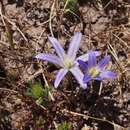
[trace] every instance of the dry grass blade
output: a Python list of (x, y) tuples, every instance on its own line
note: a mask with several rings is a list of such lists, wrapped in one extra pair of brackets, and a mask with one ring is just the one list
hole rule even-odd
[(116, 62), (118, 65), (119, 66), (117, 66), (123, 76), (124, 74), (123, 67), (121, 65), (117, 55), (114, 48), (113, 48), (111, 44), (108, 44), (108, 47), (110, 52), (114, 58)]
[(54, 0), (53, 4), (52, 5), (50, 15), (49, 22), (49, 26), (52, 37), (54, 37), (53, 31), (52, 28), (52, 18), (55, 16), (53, 16), (55, 4), (56, 4), (56, 0)]
[(26, 37), (22, 31), (17, 27), (15, 23), (10, 20), (5, 16), (3, 16), (5, 20), (6, 19), (14, 28), (16, 28), (18, 32), (19, 32), (26, 42), (28, 42), (27, 38)]
[(122, 87), (120, 86), (123, 86), (124, 80), (126, 76), (125, 75), (125, 71), (124, 71), (122, 66), (121, 65), (117, 55), (114, 49), (111, 44), (108, 44), (108, 48), (110, 52), (114, 58), (117, 64), (117, 66), (121, 74), (119, 78), (119, 81), (121, 85), (120, 84), (119, 89), (121, 100), (121, 105), (123, 105), (123, 100)]
[(118, 35), (112, 34), (119, 40), (130, 50), (130, 48), (125, 41), (123, 41), (120, 37), (116, 36)]
[(1, 91), (6, 91), (15, 93), (19, 93), (19, 92), (11, 89), (5, 88), (0, 88)]
[(8, 18), (4, 15), (2, 13), (2, 9), (0, 9), (0, 15), (3, 23), (6, 28), (6, 24), (5, 20), (15, 28), (16, 28), (18, 32), (19, 32), (26, 42), (28, 42), (27, 38), (25, 36), (22, 31), (18, 28), (14, 22), (13, 22)]
[(45, 85), (47, 88), (49, 92), (49, 95), (52, 101), (55, 101), (53, 94), (51, 93), (49, 89), (50, 87), (48, 83), (44, 74), (44, 69), (43, 71), (42, 65), (40, 65), (41, 71), (42, 69), (42, 74), (45, 84)]
[(82, 117), (87, 120), (90, 118), (91, 119), (99, 121), (106, 122), (112, 125), (116, 128), (120, 128), (122, 130), (127, 130), (127, 129), (117, 124), (115, 124), (115, 123), (108, 120), (94, 117), (83, 114), (71, 111), (65, 109), (61, 111), (64, 113), (67, 113), (73, 115), (74, 116), (78, 116)]

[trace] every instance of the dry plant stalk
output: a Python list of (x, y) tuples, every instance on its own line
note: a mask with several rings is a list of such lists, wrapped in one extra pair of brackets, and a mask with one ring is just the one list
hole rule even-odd
[(94, 117), (83, 114), (71, 111), (70, 111), (66, 109), (62, 110), (63, 113), (67, 113), (73, 115), (74, 116), (78, 116), (82, 117), (87, 120), (90, 119), (99, 121), (106, 122), (114, 126), (114, 128), (121, 128), (121, 130), (127, 130), (127, 129), (117, 124), (115, 124), (115, 123), (108, 120)]

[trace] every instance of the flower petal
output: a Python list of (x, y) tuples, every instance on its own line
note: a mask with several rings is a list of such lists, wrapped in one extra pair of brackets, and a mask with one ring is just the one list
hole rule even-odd
[(59, 85), (61, 81), (64, 77), (68, 71), (67, 69), (60, 69), (57, 75), (56, 76), (55, 83), (54, 81), (54, 86), (56, 89)]
[(86, 83), (90, 81), (91, 80), (93, 79), (88, 75), (86, 73), (83, 78), (83, 82)]
[(58, 64), (58, 65), (62, 66), (61, 63), (61, 62), (60, 58), (54, 55), (50, 54), (41, 53), (37, 55), (34, 57), (41, 60), (45, 60), (50, 62), (54, 64)]
[(97, 62), (96, 61), (96, 56), (94, 52), (95, 51), (89, 51), (88, 54), (89, 55), (88, 62), (88, 68), (95, 66), (96, 66)]
[(109, 62), (110, 60), (110, 56), (105, 56), (98, 64), (98, 65), (102, 70), (105, 66), (106, 68), (106, 66)]
[(83, 69), (85, 71), (87, 71), (88, 67), (87, 63), (83, 62), (85, 61), (80, 60), (76, 61), (78, 62), (82, 70)]
[(80, 32), (78, 32), (76, 33), (75, 34), (73, 37), (68, 50), (68, 56), (72, 58), (74, 60), (76, 56), (78, 49), (79, 51), (80, 43), (82, 35)]
[(100, 77), (96, 77), (91, 79), (101, 81), (104, 80)]
[(103, 78), (111, 78), (109, 79), (116, 78), (117, 77), (117, 73), (110, 71), (106, 71), (108, 70), (104, 71), (103, 70), (100, 74), (100, 77)]
[[(86, 62), (87, 60), (88, 62), (88, 56), (89, 58), (88, 53), (87, 53), (85, 54), (84, 54), (78, 57), (77, 60), (81, 60)], [(99, 51), (92, 51), (94, 52), (96, 56), (100, 56), (101, 54), (101, 52)]]
[(83, 74), (79, 68), (77, 67), (72, 67), (74, 68), (70, 69), (71, 72), (74, 76), (83, 89), (86, 89), (87, 88), (87, 84), (83, 83)]
[(59, 42), (58, 40), (53, 37), (50, 37), (48, 38), (53, 47), (55, 48), (56, 52), (61, 59), (63, 60), (64, 58), (65, 52), (63, 48)]

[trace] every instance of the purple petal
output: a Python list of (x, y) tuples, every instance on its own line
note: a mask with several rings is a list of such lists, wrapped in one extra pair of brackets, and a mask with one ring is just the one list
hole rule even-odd
[(91, 78), (94, 80), (98, 80), (99, 81), (104, 80), (100, 77)]
[(76, 56), (78, 49), (79, 51), (80, 43), (82, 35), (80, 32), (76, 32), (78, 33), (74, 33), (76, 34), (74, 35), (70, 44), (68, 52), (68, 56), (70, 57), (74, 60)]
[(105, 56), (104, 59), (101, 60), (98, 64), (101, 69), (105, 68), (107, 64), (108, 64), (110, 60), (110, 56)]
[[(78, 57), (77, 60), (81, 60), (85, 62), (88, 61), (88, 56), (89, 58), (88, 53), (87, 53), (85, 54), (84, 54)], [(99, 51), (92, 51), (94, 52), (96, 56), (100, 56), (101, 54), (101, 52)]]
[(49, 37), (49, 40), (50, 42), (53, 46), (55, 48), (56, 52), (61, 59), (63, 60), (64, 58), (65, 52), (63, 48), (57, 39), (53, 38), (54, 37)]
[(67, 69), (60, 69), (57, 75), (56, 74), (56, 78), (54, 84), (54, 85), (56, 89), (59, 85), (61, 81), (64, 77), (68, 71)]
[(95, 66), (96, 66), (97, 62), (96, 61), (96, 56), (94, 52), (95, 51), (89, 51), (88, 54), (89, 54), (88, 63), (88, 68)]
[(34, 57), (41, 60), (45, 60), (50, 62), (54, 64), (58, 64), (58, 65), (62, 66), (60, 58), (54, 55), (50, 54), (41, 53), (37, 55)]
[(87, 87), (87, 83), (86, 85), (83, 81), (83, 74), (79, 68), (78, 67), (74, 67), (70, 70), (71, 72), (74, 76), (83, 89), (86, 89)]
[(87, 71), (88, 67), (87, 63), (83, 62), (85, 61), (80, 60), (76, 61), (78, 62), (81, 68), (82, 69), (86, 71)]
[(86, 83), (90, 81), (91, 80), (93, 79), (88, 75), (86, 73), (83, 78), (83, 82)]
[(109, 71), (105, 70), (107, 71), (103, 71), (100, 73), (100, 77), (103, 78), (111, 78), (109, 79), (116, 78), (117, 77), (117, 73), (111, 72), (113, 71)]

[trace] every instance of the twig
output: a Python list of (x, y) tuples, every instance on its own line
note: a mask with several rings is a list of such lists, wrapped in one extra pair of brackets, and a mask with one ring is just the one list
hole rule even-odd
[(77, 14), (70, 10), (65, 11), (68, 12), (70, 12), (71, 13), (78, 18), (81, 24), (81, 28), (83, 28), (83, 24), (81, 23), (83, 23), (81, 19)]
[[(11, 27), (8, 19), (6, 18), (5, 20), (5, 16), (2, 14), (2, 10), (0, 8), (0, 15), (3, 23), (5, 27), (6, 32), (8, 40), (9, 41), (12, 52), (13, 53), (15, 58), (18, 59), (18, 57), (14, 50), (15, 50), (13, 39), (13, 33), (11, 29), (13, 27)], [(20, 72), (21, 73), (19, 68), (18, 68), (18, 64), (16, 61), (16, 66), (18, 69), (18, 72), (20, 76)], [(4, 8), (4, 7), (3, 6), (3, 8)]]
[(101, 93), (103, 86), (103, 85), (101, 81), (99, 91), (99, 95), (101, 95)]
[(49, 90), (49, 85), (44, 74), (44, 71), (41, 65), (40, 66), (41, 69), (34, 74), (34, 75), (29, 78), (29, 80), (33, 79), (34, 77), (40, 74), (42, 74), (45, 84), (49, 92), (49, 95), (52, 101), (56, 101), (55, 100), (52, 94)]
[(15, 26), (13, 27), (17, 29), (17, 30), (22, 36), (27, 43), (28, 40), (27, 39), (21, 30), (17, 27), (15, 23), (14, 23), (10, 20), (4, 15), (2, 14), (2, 10), (0, 8), (0, 15), (3, 23), (6, 28), (6, 21), (5, 23), (4, 19), (13, 26)]
[(109, 6), (112, 1), (113, 0), (111, 0), (102, 8), (105, 9)]
[[(117, 68), (118, 66), (120, 73), (121, 71), (121, 79), (123, 82), (123, 80), (125, 76), (125, 71), (123, 71), (123, 69), (121, 65), (117, 55), (114, 49), (111, 44), (108, 44), (108, 47), (110, 52), (113, 56), (117, 64)], [(123, 99), (122, 88), (119, 86), (119, 90), (122, 101)], [(123, 104), (122, 102), (121, 104)]]
[(55, 100), (52, 94), (49, 90), (49, 86), (45, 76), (43, 72), (42, 71), (42, 75), (45, 82), (46, 87), (48, 88), (49, 94), (50, 97), (52, 101), (56, 101)]
[(5, 91), (7, 91), (15, 93), (20, 93), (17, 91), (6, 88), (0, 88), (0, 90)]
[(74, 116), (78, 116), (82, 117), (87, 120), (90, 118), (91, 119), (100, 121), (109, 123), (110, 124), (114, 126), (115, 127), (119, 127), (123, 129), (121, 130), (127, 130), (127, 129), (117, 124), (115, 124), (115, 123), (105, 119), (98, 118), (91, 116), (90, 116), (83, 114), (71, 111), (70, 111), (66, 109), (65, 109), (61, 111), (69, 114), (70, 114)]
[(25, 36), (21, 30), (17, 27), (15, 23), (10, 20), (5, 16), (3, 16), (5, 20), (6, 19), (13, 27), (14, 25), (14, 28), (16, 28), (18, 32), (19, 32), (26, 42), (28, 42), (27, 38)]
[(52, 5), (50, 15), (49, 22), (49, 26), (52, 37), (54, 37), (54, 35), (52, 29), (52, 17), (53, 13), (56, 0), (54, 0), (53, 4)]
[(30, 81), (43, 72), (43, 71), (44, 70), (40, 69), (33, 74), (27, 78), (26, 79), (22, 79), (18, 85), (17, 86), (17, 87), (21, 84), (25, 82), (26, 82)]
[[(41, 24), (42, 25), (43, 25), (50, 22), (50, 21), (51, 20), (56, 16), (54, 15), (50, 18), (52, 19), (49, 18), (48, 20)], [(38, 43), (43, 34), (45, 30), (43, 30), (38, 38)]]
[(36, 101), (36, 103), (35, 101), (36, 105), (40, 106), (43, 110), (47, 111), (47, 110), (44, 106), (40, 104)]
[(123, 69), (121, 65), (117, 55), (114, 49), (111, 44), (108, 43), (108, 47), (110, 52), (113, 56), (115, 59), (118, 65), (118, 67), (121, 73), (124, 73)]
[(56, 122), (54, 121), (53, 120), (54, 127), (55, 125), (56, 130), (58, 129), (58, 126)]
[(123, 41), (120, 37), (116, 36), (118, 35), (112, 34), (119, 40), (130, 50), (130, 48), (125, 41)]

